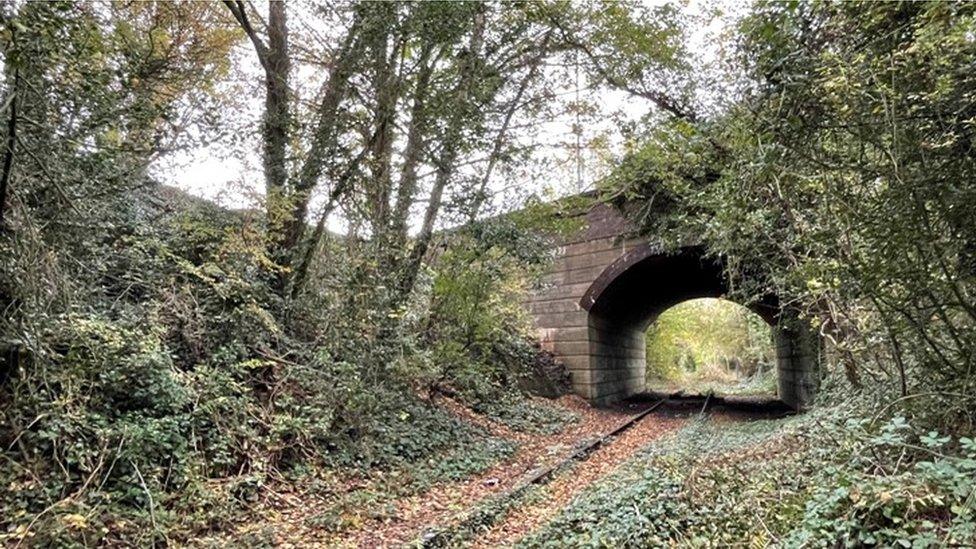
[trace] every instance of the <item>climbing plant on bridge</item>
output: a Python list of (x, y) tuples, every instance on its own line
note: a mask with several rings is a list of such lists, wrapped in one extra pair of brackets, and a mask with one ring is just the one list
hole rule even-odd
[[(652, 127), (606, 185), (612, 194), (633, 198), (646, 207), (636, 216), (657, 233), (702, 237), (713, 252), (724, 256), (744, 298), (776, 293), (789, 305), (803, 310), (814, 327), (830, 340), (852, 383), (893, 380), (902, 392), (934, 386), (971, 393), (976, 355), (973, 257), (976, 226), (971, 211), (974, 203), (973, 102), (976, 86), (968, 67), (976, 51), (974, 8), (968, 3), (799, 3), (760, 3), (739, 23), (739, 46), (729, 60), (746, 78), (737, 77), (738, 91), (718, 115), (696, 125), (683, 118)], [(662, 205), (677, 205), (669, 216), (644, 216)]]

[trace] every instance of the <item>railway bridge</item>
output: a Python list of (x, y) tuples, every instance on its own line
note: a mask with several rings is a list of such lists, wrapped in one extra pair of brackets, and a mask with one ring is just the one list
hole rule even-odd
[[(658, 315), (670, 307), (686, 300), (705, 297), (724, 297), (728, 292), (728, 284), (720, 264), (704, 257), (700, 247), (690, 246), (670, 253), (634, 235), (633, 227), (614, 207), (599, 203), (585, 211), (579, 231), (557, 243), (556, 258), (541, 287), (530, 295), (526, 304), (533, 318), (541, 344), (569, 369), (574, 392), (594, 403), (603, 405), (645, 390), (645, 331)], [(744, 304), (770, 324), (775, 334), (778, 397), (793, 408), (802, 409), (811, 401), (819, 382), (820, 340), (799, 322), (791, 322), (788, 313), (780, 309), (774, 297), (763, 302)]]

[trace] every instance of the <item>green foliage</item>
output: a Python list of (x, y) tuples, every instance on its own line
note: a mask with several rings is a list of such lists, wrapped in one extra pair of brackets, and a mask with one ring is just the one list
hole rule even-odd
[[(545, 358), (529, 337), (529, 324), (521, 298), (548, 261), (548, 241), (525, 227), (526, 218), (507, 217), (481, 223), (454, 237), (433, 266), (436, 272), (432, 287), (426, 333), (432, 351), (431, 370), (426, 373), (429, 390), (434, 391), (450, 386), (461, 394), (462, 399), (475, 409), (517, 429), (550, 431), (563, 425), (571, 418), (548, 407), (527, 401), (521, 393), (524, 380), (531, 376), (546, 376), (535, 364)], [(543, 380), (558, 384), (563, 380)]]
[[(46, 546), (179, 544), (228, 525), (276, 481), (317, 482), (347, 473), (369, 478), (369, 488), (333, 497), (335, 506), (318, 517), (325, 528), (342, 528), (346, 507), (376, 505), (378, 517), (391, 514), (391, 498), (483, 470), (516, 450), (436, 406), (438, 393), (454, 394), (466, 405), (518, 430), (552, 432), (573, 419), (524, 396), (529, 375), (557, 388), (566, 382), (532, 343), (521, 300), (546, 264), (549, 236), (572, 228), (586, 199), (570, 199), (435, 234), (443, 208), (475, 220), (487, 212), (492, 168), (479, 178), (458, 167), (487, 150), (490, 166), (509, 167), (526, 155), (506, 133), (515, 110), (551, 96), (537, 69), (552, 52), (577, 49), (596, 79), (633, 91), (679, 118), (652, 127), (606, 184), (612, 196), (639, 201), (638, 222), (675, 245), (697, 237), (727, 260), (738, 299), (777, 296), (832, 340), (832, 357), (847, 366), (849, 377), (903, 378), (903, 387), (956, 391), (933, 407), (898, 406), (906, 420), (863, 421), (864, 410), (731, 427), (700, 423), (646, 453), (604, 486), (586, 494), (528, 544), (725, 543), (929, 545), (973, 543), (973, 411), (957, 404), (972, 394), (974, 349), (973, 85), (974, 7), (964, 3), (760, 3), (742, 22), (735, 61), (747, 78), (727, 109), (707, 123), (696, 123), (679, 10), (622, 4), (364, 4), (325, 11), (351, 33), (349, 43), (327, 50), (323, 64), (346, 67), (323, 80), (344, 88), (295, 105), (315, 107), (314, 123), (272, 112), (266, 117), (267, 165), (288, 172), (276, 184), (288, 200), (282, 205), (271, 184), (263, 215), (223, 210), (158, 186), (145, 176), (153, 158), (212, 136), (229, 50), (241, 37), (219, 3), (149, 3), (13, 2), (0, 5), (0, 51), (3, 67), (4, 221), (0, 231), (0, 487), (0, 543)], [(320, 178), (332, 181), (329, 204), (348, 215), (349, 236), (317, 235), (301, 242), (308, 203)], [(420, 234), (413, 239), (408, 227), (430, 166), (434, 177)], [(678, 330), (743, 338), (701, 318)], [(709, 345), (695, 364), (755, 351)], [(301, 267), (308, 281), (291, 289), (281, 284)], [(277, 105), (287, 113), (292, 89)]]
[(750, 378), (757, 374), (768, 373), (773, 369), (772, 335), (769, 326), (759, 317), (743, 307), (727, 301), (711, 299), (700, 299), (684, 302), (665, 311), (649, 327), (646, 338), (647, 373), (650, 380), (661, 380), (679, 383), (710, 381), (727, 382)]
[[(0, 242), (15, 260), (0, 267), (9, 318), (3, 324), (3, 376), (0, 382), (0, 441), (6, 463), (0, 482), (8, 488), (2, 498), (4, 541), (45, 545), (96, 544), (146, 545), (189, 538), (240, 517), (271, 481), (285, 477), (300, 481), (323, 469), (398, 479), (387, 488), (377, 488), (379, 501), (425, 489), (436, 483), (463, 479), (512, 454), (515, 447), (455, 418), (417, 393), (435, 378), (463, 388), (468, 401), (517, 428), (551, 430), (573, 418), (524, 399), (517, 382), (540, 356), (526, 337), (524, 320), (516, 311), (529, 276), (519, 265), (537, 269), (544, 263), (546, 246), (511, 220), (480, 227), (455, 254), (454, 280), (439, 278), (429, 293), (390, 318), (372, 290), (361, 294), (363, 258), (348, 250), (348, 260), (329, 267), (306, 300), (287, 303), (274, 287), (282, 269), (268, 256), (264, 230), (249, 212), (230, 212), (154, 184), (145, 189), (87, 199), (83, 203), (112, 211), (110, 226), (76, 233), (47, 227), (43, 233), (21, 218)], [(454, 336), (471, 333), (471, 347), (452, 348)], [(43, 218), (51, 213), (36, 209), (28, 215)], [(466, 273), (462, 261), (482, 267)]]
[(692, 23), (679, 6), (672, 3), (653, 5), (632, 1), (613, 2), (583, 1), (571, 3), (552, 3), (545, 6), (561, 30), (572, 35), (570, 43), (579, 55), (575, 61), (580, 62), (592, 80), (649, 100), (657, 107), (673, 114), (694, 116), (694, 96), (696, 81), (690, 77), (693, 69), (688, 44), (688, 32)]
[(483, 399), (475, 403), (473, 407), (476, 411), (483, 413), (501, 423), (518, 431), (548, 434), (559, 432), (569, 424), (575, 422), (577, 418), (573, 413), (547, 405), (518, 392), (506, 392), (498, 395), (493, 400)]
[[(47, 542), (61, 543), (91, 534), (96, 540), (105, 537), (110, 526), (102, 520), (138, 523), (148, 519), (147, 513), (160, 512), (156, 520), (166, 523), (173, 519), (152, 506), (160, 504), (162, 490), (184, 486), (194, 476), (189, 409), (192, 397), (157, 334), (127, 323), (92, 317), (69, 316), (51, 320), (49, 332), (40, 335), (49, 356), (35, 356), (16, 373), (5, 391), (4, 423), (12, 428), (2, 432), (6, 457), (20, 466), (7, 469), (2, 481), (8, 486), (2, 505), (9, 517), (21, 517), (17, 528), (28, 534), (24, 520), (37, 519), (31, 537), (43, 531)], [(121, 526), (113, 532), (114, 540), (144, 544), (158, 533)], [(117, 511), (107, 520), (98, 511), (112, 508)]]
[(867, 408), (863, 402), (858, 406), (819, 411), (788, 419), (737, 423), (696, 421), (648, 447), (618, 471), (588, 488), (554, 519), (519, 544), (528, 547), (584, 546), (588, 547), (668, 545), (687, 547), (738, 545), (786, 547), (891, 546), (917, 547), (966, 546), (976, 541), (976, 520), (972, 504), (975, 465), (971, 438), (921, 432), (902, 416), (880, 425), (863, 418)]
[(974, 201), (972, 135), (974, 81), (967, 70), (974, 53), (974, 13), (972, 4), (955, 2), (895, 3), (762, 2), (740, 22), (737, 47), (729, 61), (740, 90), (711, 121), (693, 125), (684, 120), (657, 125), (632, 146), (631, 155), (607, 184), (611, 194), (636, 199), (642, 206), (636, 216), (650, 233), (667, 235), (670, 243), (705, 242), (713, 253), (725, 257), (738, 297), (746, 301), (772, 294), (797, 309), (834, 342), (835, 359), (855, 386), (863, 378), (903, 378), (902, 391), (930, 386), (953, 387), (967, 393), (972, 388), (976, 317), (971, 303), (974, 285), (973, 252), (976, 230), (970, 212)]
[[(6, 221), (17, 226), (18, 253), (24, 253), (24, 246), (55, 246), (95, 265), (107, 256), (107, 246), (125, 230), (125, 217), (133, 213), (123, 194), (148, 185), (144, 174), (150, 157), (169, 147), (192, 144), (191, 132), (202, 138), (212, 133), (213, 82), (227, 71), (227, 52), (235, 39), (233, 33), (215, 25), (215, 7), (192, 3), (143, 3), (126, 7), (120, 4), (90, 5), (68, 1), (3, 5), (0, 26), (0, 51), (3, 57), (3, 112), (5, 140), (7, 128), (12, 124), (17, 138), (11, 157), (4, 205)], [(46, 257), (48, 269), (64, 271), (69, 277), (90, 275), (76, 272), (77, 264)], [(62, 285), (49, 299), (73, 291), (95, 290), (62, 278)], [(33, 296), (12, 285), (13, 298), (30, 300)], [(195, 132), (175, 131), (176, 123)], [(15, 103), (17, 117), (9, 121)], [(193, 96), (192, 108), (186, 99)]]
[(855, 446), (844, 467), (831, 468), (833, 484), (814, 487), (805, 506), (802, 520), (784, 540), (785, 545), (822, 545), (835, 539), (847, 546), (866, 545), (916, 547), (964, 546), (976, 541), (976, 512), (972, 504), (976, 486), (976, 450), (970, 437), (941, 436), (937, 431), (922, 432), (900, 415), (877, 427), (867, 420), (847, 420), (840, 433)]
[[(426, 354), (415, 350), (384, 378), (374, 377), (381, 370), (371, 362), (387, 356), (385, 344), (357, 351), (344, 339), (333, 345), (295, 339), (282, 322), (282, 305), (268, 284), (276, 268), (265, 256), (263, 242), (243, 218), (223, 214), (206, 204), (189, 203), (180, 212), (159, 218), (153, 231), (140, 226), (110, 260), (100, 266), (107, 279), (125, 281), (106, 287), (105, 311), (45, 318), (27, 315), (20, 333), (24, 357), (2, 386), (4, 458), (19, 466), (6, 470), (1, 480), (10, 488), (2, 501), (12, 541), (29, 538), (36, 543), (104, 542), (141, 544), (206, 528), (240, 512), (270, 478), (318, 467), (395, 472), (401, 481), (393, 493), (407, 493), (478, 472), (515, 451), (511, 444), (495, 440), (417, 397), (408, 374), (427, 362)], [(550, 427), (549, 416), (497, 385), (505, 373), (536, 357), (534, 349), (505, 322), (495, 331), (474, 329), (490, 354), (483, 358), (483, 370), (469, 369), (464, 380), (485, 394), (510, 395), (500, 410), (514, 425)], [(216, 490), (211, 479), (228, 479)], [(355, 362), (340, 357), (359, 356)]]

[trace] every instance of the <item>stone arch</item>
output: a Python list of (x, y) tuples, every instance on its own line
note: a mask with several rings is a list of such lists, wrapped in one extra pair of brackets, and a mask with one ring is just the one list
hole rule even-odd
[[(721, 263), (705, 256), (702, 247), (685, 247), (669, 254), (646, 243), (629, 250), (604, 269), (587, 288), (579, 302), (580, 308), (586, 311), (590, 368), (574, 373), (575, 390), (595, 403), (610, 403), (645, 389), (645, 330), (665, 310), (681, 302), (698, 298), (726, 296), (729, 289)], [(785, 313), (774, 296), (745, 305), (773, 327), (776, 341), (778, 398), (795, 408), (803, 408), (811, 399), (818, 382), (819, 347), (817, 339)]]

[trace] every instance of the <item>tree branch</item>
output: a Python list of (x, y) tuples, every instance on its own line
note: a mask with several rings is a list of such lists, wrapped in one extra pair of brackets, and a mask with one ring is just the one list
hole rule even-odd
[(265, 71), (270, 71), (268, 60), (268, 48), (262, 41), (255, 31), (247, 16), (244, 3), (240, 0), (224, 0), (224, 5), (228, 8), (252, 43), (256, 52), (260, 62)]
[(290, 293), (292, 298), (296, 298), (305, 285), (314, 254), (325, 232), (325, 227), (328, 217), (335, 208), (341, 198), (347, 194), (352, 187), (352, 177), (362, 162), (373, 147), (374, 143), (378, 137), (378, 133), (374, 132), (370, 139), (350, 163), (338, 179), (319, 215), (315, 228), (305, 247), (300, 261), (295, 269), (295, 273), (292, 279)]
[(611, 74), (601, 64), (599, 58), (586, 44), (573, 37), (570, 33), (554, 15), (549, 18), (554, 27), (558, 29), (564, 41), (573, 48), (584, 53), (590, 60), (596, 72), (611, 86), (627, 92), (632, 95), (646, 99), (662, 110), (671, 114), (676, 117), (694, 124), (699, 121), (699, 117), (693, 110), (680, 106), (671, 97), (659, 92), (637, 89)]
[(530, 69), (521, 81), (514, 97), (504, 117), (502, 125), (495, 137), (492, 150), (488, 159), (488, 164), (483, 175), (468, 218), (468, 223), (474, 223), (486, 199), (486, 190), (495, 167), (497, 163), (514, 115), (530, 82), (535, 78), (540, 64), (545, 55), (552, 33), (547, 33), (539, 47), (541, 51), (531, 60)]
[(480, 10), (476, 13), (467, 55), (461, 68), (458, 88), (454, 93), (454, 104), (444, 135), (440, 154), (436, 162), (436, 176), (420, 231), (408, 258), (399, 284), (397, 299), (404, 300), (413, 290), (420, 267), (432, 240), (435, 222), (439, 214), (444, 191), (454, 174), (464, 122), (470, 108), (467, 104), (474, 84), (480, 74), (480, 57), (484, 39), (485, 23), (485, 13)]

